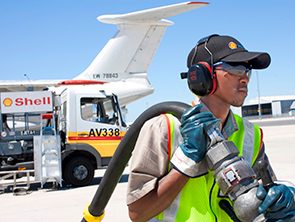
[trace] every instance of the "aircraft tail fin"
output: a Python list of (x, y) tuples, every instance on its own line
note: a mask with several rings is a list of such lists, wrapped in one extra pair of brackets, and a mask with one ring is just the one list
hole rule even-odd
[(99, 16), (97, 19), (102, 22), (117, 25), (118, 30), (114, 37), (108, 41), (108, 42), (87, 69), (75, 78), (74, 79), (85, 79), (109, 82), (117, 81), (131, 77), (137, 74), (141, 74), (136, 76), (146, 76), (147, 72), (168, 25), (172, 25), (174, 23), (164, 19), (172, 16), (201, 7), (209, 4), (208, 3), (200, 2), (186, 2), (182, 3), (140, 11), (119, 15), (107, 15)]

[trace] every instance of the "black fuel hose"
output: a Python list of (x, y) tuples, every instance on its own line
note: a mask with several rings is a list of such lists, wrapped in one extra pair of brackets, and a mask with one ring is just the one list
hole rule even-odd
[(234, 222), (241, 222), (236, 215), (233, 209), (233, 208), (227, 200), (223, 199), (219, 202), (219, 205), (222, 210), (223, 209)]
[[(183, 112), (190, 107), (189, 105), (181, 102), (165, 102), (154, 105), (142, 113), (135, 121), (125, 135), (118, 146), (109, 164), (107, 169), (97, 190), (88, 208), (89, 213), (94, 217), (98, 217), (102, 215), (107, 204), (127, 164), (131, 156), (138, 136), (141, 128), (146, 121), (154, 117), (164, 113), (170, 113), (180, 119)], [(83, 216), (82, 222), (88, 222)]]

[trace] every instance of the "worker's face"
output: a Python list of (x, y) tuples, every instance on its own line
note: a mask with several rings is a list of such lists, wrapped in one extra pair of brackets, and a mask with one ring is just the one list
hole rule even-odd
[(241, 76), (234, 75), (222, 70), (218, 69), (217, 65), (215, 72), (216, 72), (217, 82), (217, 88), (215, 93), (213, 94), (216, 96), (222, 101), (230, 105), (237, 107), (241, 106), (243, 104), (246, 97), (248, 93), (248, 89), (247, 86), (249, 82), (249, 80), (246, 73), (245, 73)]

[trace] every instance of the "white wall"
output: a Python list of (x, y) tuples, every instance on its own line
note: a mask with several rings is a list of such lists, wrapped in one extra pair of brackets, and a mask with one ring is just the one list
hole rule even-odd
[(281, 108), (281, 102), (279, 101), (273, 101), (271, 105), (272, 105), (272, 113), (273, 117), (281, 116), (282, 115)]

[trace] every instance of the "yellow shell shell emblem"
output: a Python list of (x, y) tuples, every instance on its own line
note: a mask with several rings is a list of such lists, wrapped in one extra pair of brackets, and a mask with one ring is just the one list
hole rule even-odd
[(7, 107), (10, 107), (12, 104), (13, 103), (11, 99), (9, 98), (7, 98), (3, 100), (3, 104)]
[(232, 42), (229, 43), (229, 48), (234, 49), (238, 48), (237, 47), (236, 43)]

